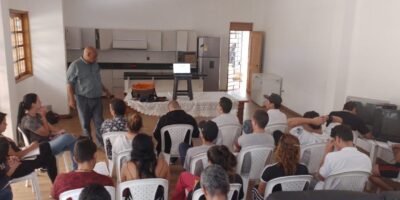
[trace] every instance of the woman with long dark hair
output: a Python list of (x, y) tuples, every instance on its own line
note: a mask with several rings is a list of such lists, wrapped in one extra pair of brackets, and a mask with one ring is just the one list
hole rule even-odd
[[(300, 157), (300, 144), (298, 138), (290, 134), (283, 134), (280, 139), (277, 147), (274, 153), (276, 163), (266, 168), (262, 173), (261, 179), (265, 182), (261, 182), (257, 187), (253, 189), (253, 199), (255, 200), (264, 199), (263, 196), (266, 188), (267, 182), (273, 179), (286, 176), (297, 175), (307, 175), (308, 171), (307, 167), (299, 163)], [(280, 185), (276, 185), (273, 189), (273, 192), (282, 190)]]
[[(52, 153), (49, 142), (42, 142), (40, 143), (34, 142), (29, 146), (24, 149), (20, 149), (17, 145), (12, 139), (7, 137), (2, 134), (6, 129), (7, 125), (5, 117), (7, 117), (5, 113), (0, 112), (0, 150), (1, 148), (0, 157), (0, 171), (6, 172), (7, 179), (6, 180), (8, 183), (8, 179), (18, 178), (29, 174), (36, 169), (41, 168), (46, 168), (49, 178), (53, 183), (57, 175), (57, 165), (56, 160)], [(39, 154), (34, 159), (24, 160), (24, 156), (31, 152), (39, 147)], [(2, 176), (3, 172), (0, 172), (0, 176)]]
[(161, 178), (168, 179), (169, 175), (169, 167), (165, 160), (161, 157), (157, 159), (156, 155), (154, 151), (154, 145), (151, 137), (144, 134), (139, 134), (135, 136), (132, 142), (131, 160), (122, 166), (121, 181), (126, 181), (138, 179), (153, 178)]
[[(236, 169), (237, 161), (235, 156), (230, 152), (229, 148), (223, 145), (216, 145), (209, 148), (207, 152), (207, 156), (209, 164), (213, 164), (221, 166), (227, 173), (230, 183), (238, 183), (243, 185), (243, 181), (241, 177), (236, 173)], [(185, 199), (185, 190), (190, 191), (188, 195), (187, 199), (192, 199), (192, 194), (194, 190), (200, 189), (199, 177), (196, 176), (188, 172), (182, 172), (179, 177), (175, 189), (173, 196), (173, 200), (181, 200)], [(244, 195), (243, 188), (241, 188), (239, 194), (239, 199), (242, 199)]]
[(49, 142), (53, 155), (56, 155), (64, 151), (69, 150), (71, 154), (71, 159), (73, 163), (73, 169), (76, 169), (76, 164), (72, 158), (74, 145), (76, 140), (76, 138), (62, 129), (53, 126), (47, 121), (46, 116), (47, 110), (42, 106), (41, 101), (37, 94), (33, 93), (30, 93), (25, 95), (19, 105), (17, 120), (17, 126), (23, 129), (30, 142)]

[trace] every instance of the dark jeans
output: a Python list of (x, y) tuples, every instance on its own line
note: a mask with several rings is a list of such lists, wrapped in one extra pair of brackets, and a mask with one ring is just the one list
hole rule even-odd
[(47, 170), (48, 175), (53, 183), (57, 175), (57, 166), (56, 159), (52, 154), (49, 143), (45, 142), (46, 143), (41, 143), (39, 147), (40, 149), (40, 155), (37, 156), (36, 159), (32, 160), (22, 160), (21, 163), (10, 177), (11, 179), (18, 178), (25, 176), (31, 173), (36, 169), (41, 168), (46, 168)]
[(0, 191), (0, 199), (3, 200), (12, 200), (13, 198), (13, 194), (10, 186), (9, 186), (1, 190)]
[(102, 139), (102, 136), (100, 130), (102, 124), (104, 120), (103, 117), (103, 109), (102, 104), (101, 97), (95, 98), (88, 98), (83, 96), (75, 95), (77, 106), (78, 113), (83, 132), (84, 135), (90, 137), (93, 141), (91, 134), (91, 130), (90, 123), (93, 119), (93, 121), (96, 131), (96, 136), (98, 141), (101, 146), (104, 146)]
[(179, 152), (181, 163), (184, 164), (185, 162), (186, 155), (188, 150), (188, 149), (192, 146), (186, 143), (181, 143), (179, 146)]

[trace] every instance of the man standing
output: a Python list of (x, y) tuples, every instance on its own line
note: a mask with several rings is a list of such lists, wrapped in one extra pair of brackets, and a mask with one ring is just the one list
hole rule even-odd
[(99, 65), (97, 63), (97, 53), (95, 48), (91, 47), (86, 47), (83, 52), (83, 56), (72, 62), (67, 70), (68, 92), (69, 106), (74, 109), (77, 109), (84, 135), (89, 136), (92, 140), (91, 133), (90, 123), (92, 119), (96, 130), (96, 136), (99, 143), (103, 146), (100, 131), (101, 125), (103, 121), (102, 101), (101, 100), (103, 90), (109, 98), (111, 96), (108, 90), (104, 86), (101, 81)]

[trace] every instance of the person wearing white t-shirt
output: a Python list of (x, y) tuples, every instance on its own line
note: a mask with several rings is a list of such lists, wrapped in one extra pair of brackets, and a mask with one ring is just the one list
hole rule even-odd
[(220, 98), (219, 103), (217, 107), (217, 110), (218, 116), (212, 119), (217, 125), (219, 127), (226, 125), (240, 125), (240, 123), (238, 117), (234, 114), (232, 114), (230, 113), (232, 108), (233, 103), (232, 102), (229, 98), (225, 97), (221, 97), (223, 98)]
[(269, 118), (268, 119), (268, 114), (263, 110), (258, 110), (253, 114), (251, 122), (253, 129), (253, 133), (240, 136), (235, 144), (235, 151), (239, 151), (244, 148), (247, 147), (255, 145), (264, 145), (274, 147), (275, 145), (273, 136), (270, 134), (265, 132), (265, 126), (267, 125)]
[[(287, 115), (280, 111), (280, 109), (282, 102), (282, 98), (278, 95), (274, 93), (269, 94), (271, 95), (265, 95), (263, 96), (267, 99), (264, 103), (264, 105), (267, 111), (269, 117), (269, 121), (266, 127), (270, 126), (279, 125), (287, 125)], [(251, 124), (251, 120), (245, 120), (243, 123), (243, 132), (247, 134), (253, 132), (253, 130)]]
[(295, 136), (299, 139), (300, 145), (305, 145), (318, 143), (323, 141), (329, 138), (329, 136), (324, 137), (324, 135), (322, 135), (322, 127), (321, 125), (326, 122), (327, 118), (326, 116), (320, 116), (317, 112), (313, 111), (309, 111), (305, 113), (304, 113), (303, 117), (290, 118), (288, 121), (289, 133)]
[(282, 104), (282, 97), (274, 93), (270, 94), (272, 95), (265, 95), (263, 96), (267, 99), (266, 100), (264, 103), (264, 105), (267, 110), (267, 112), (269, 116), (269, 121), (267, 125), (268, 126), (270, 126), (280, 124), (287, 124), (287, 115), (280, 111), (281, 104)]
[(334, 139), (328, 142), (325, 150), (325, 154), (319, 171), (318, 177), (320, 181), (316, 186), (315, 189), (323, 189), (323, 182), (327, 177), (345, 172), (360, 171), (366, 172), (370, 173), (372, 169), (371, 159), (365, 154), (357, 150), (353, 143), (353, 136), (351, 128), (345, 125), (340, 125), (332, 128), (332, 136)]

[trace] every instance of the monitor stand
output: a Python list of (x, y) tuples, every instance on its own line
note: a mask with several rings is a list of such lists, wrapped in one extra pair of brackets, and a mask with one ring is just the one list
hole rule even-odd
[[(190, 100), (193, 100), (192, 82), (192, 75), (190, 74), (175, 74), (174, 77), (174, 81), (173, 96), (173, 100), (177, 100), (177, 96), (188, 96)], [(186, 80), (187, 82), (187, 90), (178, 90), (179, 82), (181, 80)]]

